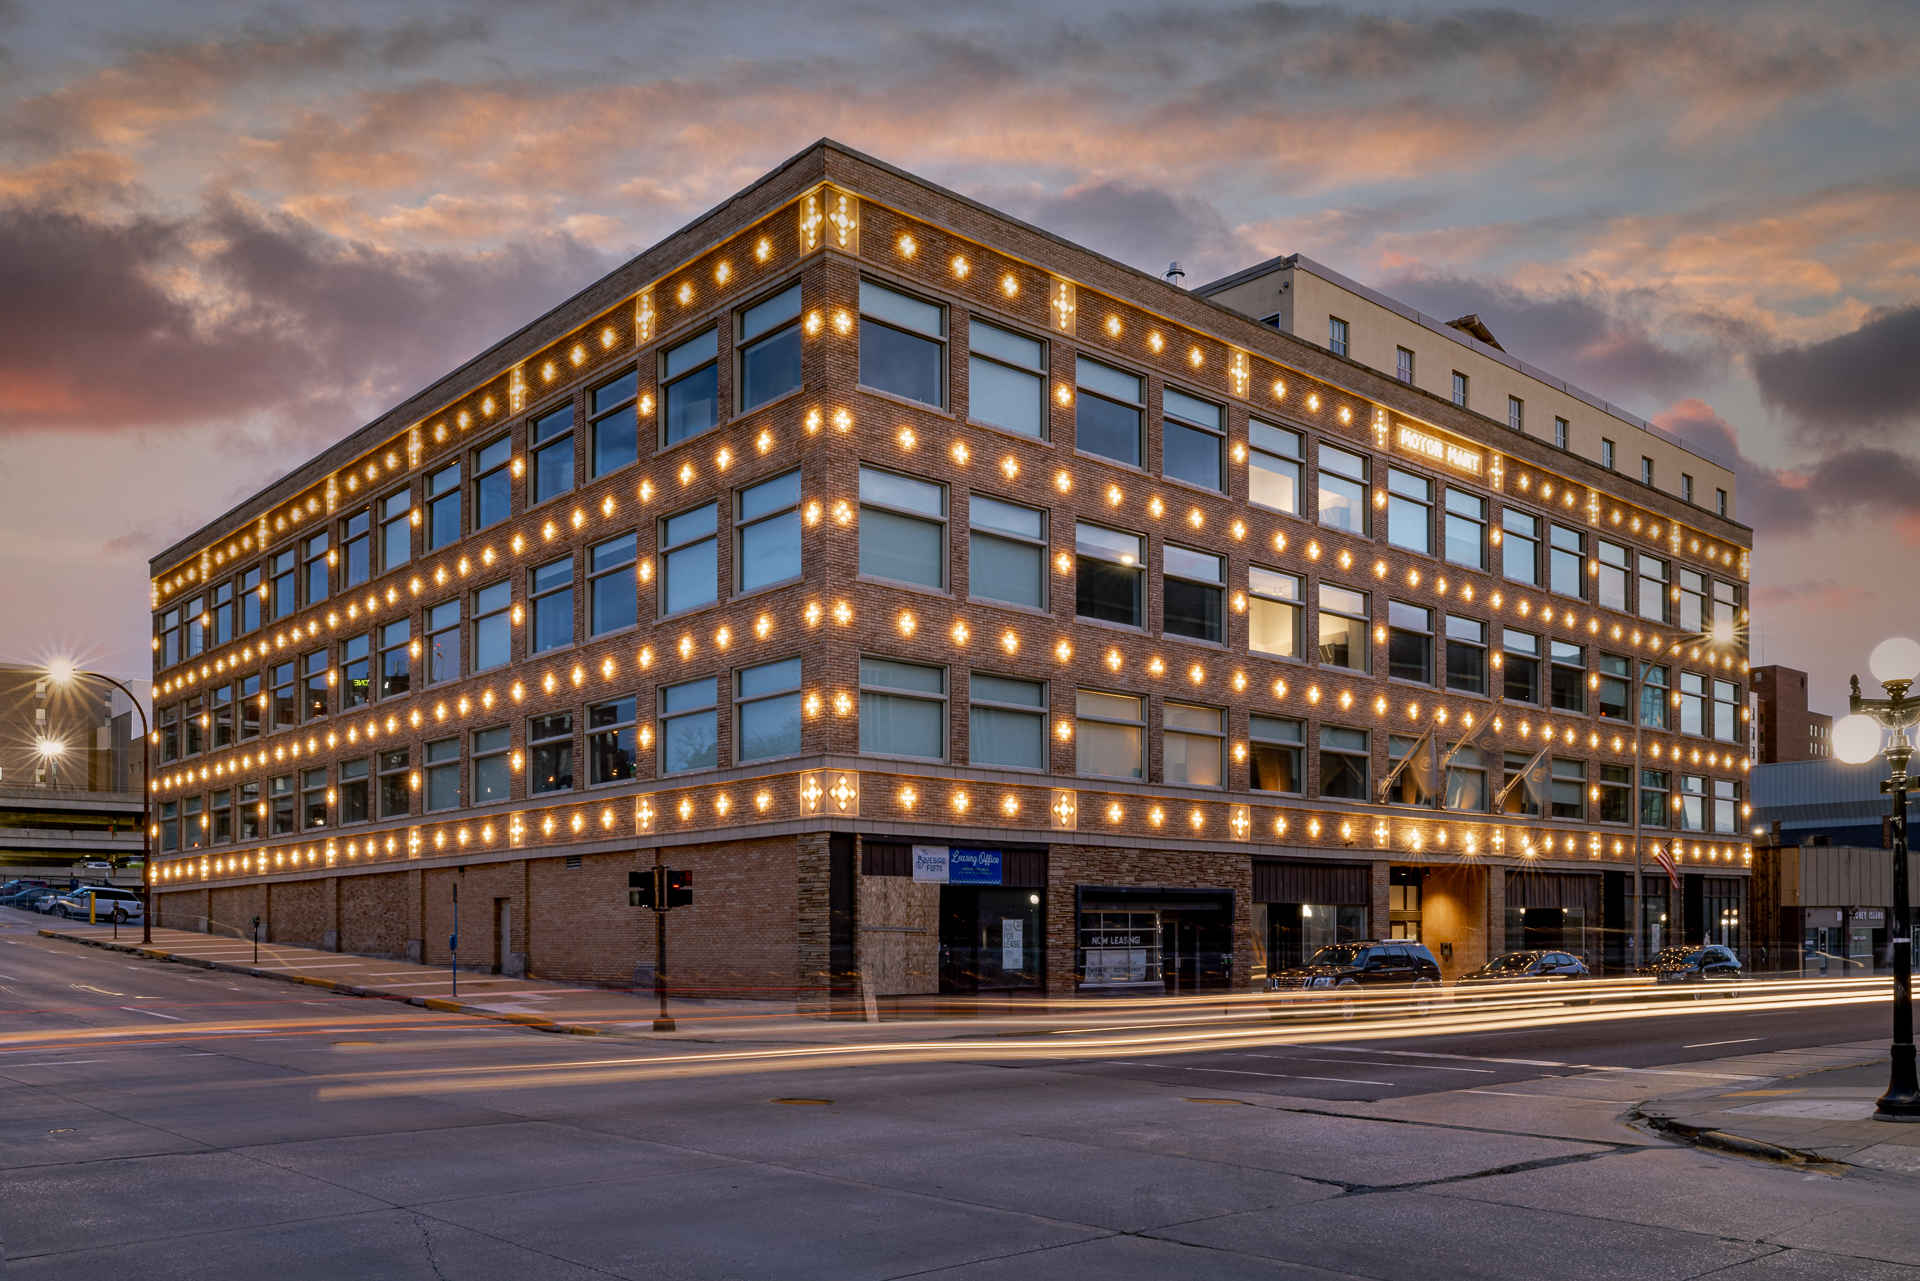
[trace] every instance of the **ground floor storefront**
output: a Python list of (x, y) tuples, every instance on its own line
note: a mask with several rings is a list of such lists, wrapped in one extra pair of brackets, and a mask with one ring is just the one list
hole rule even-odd
[[(1551, 864), (1401, 855), (1361, 849), (1340, 852), (1116, 847), (1068, 842), (967, 846), (881, 832), (817, 832), (739, 841), (555, 854), (497, 854), (469, 861), (315, 869), (232, 884), (159, 889), (157, 923), (247, 937), (257, 916), (263, 941), (450, 964), (487, 970), (620, 986), (653, 984), (660, 917), (628, 902), (630, 879), (661, 863), (688, 875), (692, 900), (666, 914), (668, 980), (681, 995), (853, 1003), (906, 997), (1180, 993), (1254, 988), (1330, 944), (1373, 937), (1419, 940), (1453, 980), (1507, 949), (1567, 950), (1601, 974), (1631, 968), (1631, 873)], [(1683, 873), (1676, 888), (1653, 868), (1642, 901), (1648, 947), (1727, 936), (1739, 947), (1746, 878)]]

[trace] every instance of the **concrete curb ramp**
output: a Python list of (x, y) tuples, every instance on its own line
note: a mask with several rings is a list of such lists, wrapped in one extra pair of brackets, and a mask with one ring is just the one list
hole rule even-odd
[(434, 1011), (464, 1015), (559, 1034), (599, 1037), (612, 1034), (592, 1025), (561, 1023), (536, 1015), (495, 1011), (445, 998), (414, 996), (375, 987), (346, 983), (314, 976), (178, 954), (153, 946), (82, 936), (47, 927), (37, 931), (41, 936), (155, 960), (299, 984), (346, 996), (388, 1000)]

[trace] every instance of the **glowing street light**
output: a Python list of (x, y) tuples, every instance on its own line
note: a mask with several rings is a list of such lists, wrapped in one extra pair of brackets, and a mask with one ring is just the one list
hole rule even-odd
[[(49, 661), (44, 669), (47, 679), (56, 686), (68, 687), (88, 679), (104, 682), (124, 694), (140, 717), (143, 764), (141, 776), (142, 810), (141, 827), (142, 845), (142, 942), (151, 944), (151, 926), (153, 911), (152, 893), (151, 752), (151, 728), (145, 706), (126, 685), (105, 674), (82, 670), (71, 658), (59, 657)], [(36, 748), (45, 760), (65, 753), (65, 744), (42, 736)], [(57, 742), (57, 752), (50, 758), (46, 746)]]
[(1891, 931), (1894, 967), (1894, 1001), (1889, 1088), (1876, 1102), (1875, 1119), (1920, 1123), (1920, 1079), (1917, 1075), (1912, 1012), (1912, 926), (1908, 879), (1907, 795), (1911, 781), (1907, 769), (1915, 748), (1909, 732), (1920, 719), (1920, 697), (1910, 698), (1907, 693), (1920, 674), (1920, 642), (1904, 637), (1883, 640), (1870, 654), (1869, 669), (1886, 691), (1886, 699), (1862, 698), (1857, 674), (1850, 681), (1849, 715), (1837, 722), (1833, 731), (1834, 754), (1843, 761), (1861, 765), (1883, 755), (1888, 762), (1891, 776), (1880, 785), (1892, 798), (1891, 831), (1893, 891)]

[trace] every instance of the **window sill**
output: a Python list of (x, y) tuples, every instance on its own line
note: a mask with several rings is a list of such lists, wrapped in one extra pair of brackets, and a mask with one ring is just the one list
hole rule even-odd
[(1030, 445), (1047, 446), (1052, 444), (1049, 434), (1032, 435), (1021, 431), (970, 417), (960, 420), (966, 426), (1006, 437), (1010, 443), (1019, 442)]
[(1135, 463), (1079, 448), (1077, 444), (1072, 452), (1075, 457), (1099, 464), (1116, 468), (1137, 475), (1142, 479), (1150, 481), (1157, 479), (1140, 464)]
[(1047, 609), (999, 599), (969, 594), (965, 599), (965, 603), (970, 606), (1008, 610), (1038, 619), (1054, 620), (1055, 616)]
[(949, 590), (903, 580), (898, 580), (863, 574), (859, 574), (854, 578), (855, 583), (868, 585), (909, 592), (951, 602), (952, 598)]
[(858, 382), (855, 386), (855, 391), (906, 407), (960, 421), (949, 408), (944, 405), (920, 401), (913, 398)]

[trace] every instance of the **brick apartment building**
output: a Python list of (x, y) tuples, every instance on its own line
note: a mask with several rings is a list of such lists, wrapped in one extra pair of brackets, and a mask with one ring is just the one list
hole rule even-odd
[[(270, 938), (445, 963), (457, 883), (469, 962), (585, 981), (645, 979), (654, 921), (626, 903), (627, 873), (661, 863), (693, 872), (694, 904), (672, 914), (672, 977), (681, 990), (791, 994), (1237, 987), (1342, 937), (1423, 937), (1454, 975), (1511, 944), (1566, 946), (1619, 963), (1637, 851), (1647, 871), (1646, 920), (1681, 934), (1745, 899), (1743, 641), (1702, 643), (1714, 620), (1744, 621), (1750, 531), (1733, 520), (1728, 472), (1686, 454), (1709, 506), (1671, 474), (1620, 474), (1597, 451), (1683, 457), (1642, 423), (1508, 358), (1474, 369), (1563, 411), (1569, 432), (1480, 412), (1212, 299), (1128, 268), (833, 143), (824, 141), (154, 559), (159, 918), (167, 925), (266, 923)], [(1441, 363), (1480, 338), (1394, 316)], [(1259, 291), (1259, 269), (1214, 292)]]
[(1757, 763), (1768, 764), (1831, 758), (1832, 716), (1809, 710), (1806, 672), (1790, 667), (1769, 664), (1753, 668), (1749, 676), (1755, 705), (1754, 735)]

